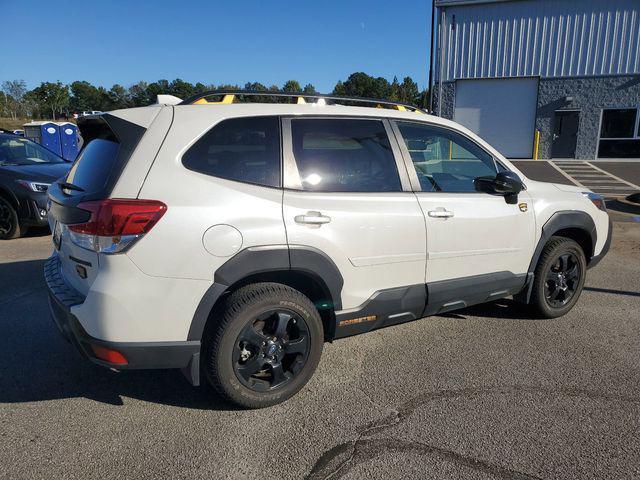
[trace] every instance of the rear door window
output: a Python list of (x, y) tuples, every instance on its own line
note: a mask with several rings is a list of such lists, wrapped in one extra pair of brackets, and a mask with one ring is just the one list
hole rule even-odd
[(381, 120), (357, 119), (336, 119), (307, 118), (307, 119), (291, 119), (292, 147), (303, 190), (326, 192), (396, 192), (402, 190), (395, 160), (384, 125)]
[(278, 117), (245, 117), (225, 120), (216, 125), (197, 141), (183, 156), (182, 161), (184, 166), (193, 171), (220, 178), (242, 182), (274, 187), (280, 186), (280, 165), (281, 161), (280, 146), (280, 123)]

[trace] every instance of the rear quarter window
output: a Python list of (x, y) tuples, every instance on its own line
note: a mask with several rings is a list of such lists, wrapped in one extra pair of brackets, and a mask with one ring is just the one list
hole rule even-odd
[(189, 170), (224, 179), (272, 187), (280, 187), (281, 156), (280, 151), (280, 123), (278, 117), (245, 117), (225, 120), (216, 125), (199, 139), (183, 156), (182, 163)]

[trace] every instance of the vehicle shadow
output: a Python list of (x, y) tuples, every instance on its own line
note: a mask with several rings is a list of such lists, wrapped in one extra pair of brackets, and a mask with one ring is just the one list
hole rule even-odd
[(35, 237), (39, 237), (51, 235), (51, 232), (48, 226), (43, 226), (45, 227), (31, 227), (29, 228), (24, 236), (26, 238)]
[(629, 291), (610, 289), (604, 288), (588, 287), (584, 287), (585, 291), (610, 294), (627, 296), (640, 297), (640, 292)]
[(158, 370), (114, 372), (93, 364), (89, 360), (82, 358), (76, 348), (62, 337), (50, 317), (46, 289), (42, 275), (43, 260), (0, 264), (0, 347), (3, 359), (0, 365), (0, 403), (19, 403), (82, 397), (113, 405), (123, 405), (125, 397), (185, 408), (220, 410), (236, 410), (234, 406), (225, 402), (208, 387), (193, 388), (178, 370)]
[[(526, 305), (511, 299), (501, 299), (492, 302), (476, 305), (462, 309), (438, 315), (446, 318), (465, 319), (469, 316), (502, 319), (520, 320), (543, 321), (550, 320), (532, 315)], [(588, 292), (637, 297), (640, 297), (640, 292), (591, 287), (585, 286), (583, 291)]]
[(538, 317), (531, 314), (527, 306), (519, 302), (509, 299), (502, 299), (491, 302), (472, 306), (458, 310), (441, 314), (439, 316), (458, 319), (466, 319), (468, 316), (501, 319), (520, 320), (535, 321), (542, 321), (546, 320)]

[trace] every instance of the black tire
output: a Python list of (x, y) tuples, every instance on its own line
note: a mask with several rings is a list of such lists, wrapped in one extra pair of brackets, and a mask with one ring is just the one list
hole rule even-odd
[(225, 304), (221, 321), (205, 331), (203, 354), (203, 365), (206, 378), (216, 391), (227, 400), (245, 408), (262, 408), (282, 402), (297, 393), (311, 378), (320, 360), (324, 339), (322, 320), (312, 302), (300, 292), (282, 284), (272, 283), (258, 283), (243, 287), (231, 294)]
[(11, 204), (4, 198), (0, 197), (0, 240), (4, 240), (18, 238), (23, 234), (17, 213)]
[(578, 243), (568, 238), (562, 237), (552, 237), (544, 247), (535, 270), (530, 306), (535, 314), (544, 318), (554, 318), (564, 315), (570, 311), (578, 300), (583, 289), (586, 276), (587, 264), (584, 252)]

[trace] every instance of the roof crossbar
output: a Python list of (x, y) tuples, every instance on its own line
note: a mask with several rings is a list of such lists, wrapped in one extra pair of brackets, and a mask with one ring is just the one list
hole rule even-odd
[[(425, 113), (425, 111), (415, 106), (383, 99), (316, 94), (309, 94), (302, 92), (279, 92), (244, 90), (212, 90), (197, 94), (182, 101), (179, 105), (212, 104), (231, 104), (239, 97), (269, 97), (286, 98), (291, 99), (292, 103), (302, 104), (311, 103), (306, 100), (314, 100), (318, 103), (331, 104), (355, 104), (355, 106), (365, 106), (377, 108), (390, 108), (402, 111), (409, 111)], [(220, 100), (208, 101), (210, 97), (222, 98)], [(271, 102), (259, 102), (262, 103), (273, 103)]]

